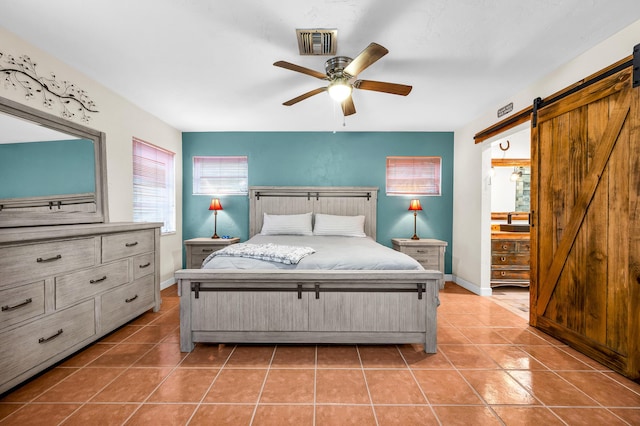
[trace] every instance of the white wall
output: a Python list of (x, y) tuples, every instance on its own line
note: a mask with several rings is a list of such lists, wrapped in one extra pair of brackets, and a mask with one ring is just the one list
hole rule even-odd
[(632, 54), (634, 46), (640, 43), (640, 21), (638, 21), (564, 65), (543, 79), (531, 85), (511, 98), (504, 100), (476, 120), (454, 132), (454, 189), (452, 273), (454, 281), (477, 294), (488, 295), (492, 293), (489, 284), (490, 272), (490, 228), (481, 224), (489, 222), (490, 208), (485, 205), (488, 201), (483, 190), (490, 160), (490, 144), (497, 139), (485, 141), (481, 144), (474, 144), (473, 135), (497, 122), (496, 111), (503, 105), (513, 102), (515, 113), (530, 105), (536, 97), (544, 98)]
[[(132, 137), (136, 137), (176, 153), (176, 179), (177, 233), (161, 237), (161, 280), (165, 286), (172, 282), (174, 270), (182, 268), (182, 233), (181, 229), (182, 217), (182, 163), (181, 132), (169, 126), (86, 76), (0, 27), (1, 52), (6, 55), (10, 54), (16, 57), (27, 55), (37, 64), (37, 70), (40, 75), (47, 75), (54, 72), (58, 80), (67, 80), (86, 91), (88, 95), (96, 104), (99, 113), (93, 114), (89, 123), (77, 122), (105, 133), (106, 138), (109, 217), (111, 222), (132, 221), (133, 214), (132, 199)], [(37, 97), (30, 100), (25, 100), (25, 92), (20, 88), (7, 87), (0, 83), (0, 96), (52, 114), (58, 114), (57, 109), (47, 110)], [(127, 64), (113, 64), (115, 68)]]

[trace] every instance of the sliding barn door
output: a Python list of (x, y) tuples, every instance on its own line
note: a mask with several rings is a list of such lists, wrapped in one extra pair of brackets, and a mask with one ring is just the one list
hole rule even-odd
[(531, 324), (628, 377), (638, 378), (640, 374), (640, 153), (640, 88), (632, 88), (632, 66), (538, 110), (537, 123), (532, 129), (532, 206), (534, 221), (532, 232), (532, 247)]

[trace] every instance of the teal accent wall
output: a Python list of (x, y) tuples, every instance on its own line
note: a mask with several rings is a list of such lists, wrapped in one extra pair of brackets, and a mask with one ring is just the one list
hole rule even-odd
[[(211, 197), (192, 194), (193, 156), (244, 155), (248, 157), (250, 186), (282, 185), (287, 186), (375, 186), (379, 188), (377, 215), (377, 242), (390, 247), (392, 237), (412, 237), (414, 215), (408, 209), (410, 196), (386, 196), (385, 191), (386, 156), (438, 156), (442, 158), (442, 196), (419, 197), (424, 210), (417, 213), (417, 233), (422, 238), (432, 238), (448, 241), (445, 273), (451, 273), (452, 216), (453, 198), (453, 132), (205, 132), (183, 133), (183, 238), (209, 237), (213, 234), (214, 224), (213, 214), (208, 209)], [(224, 210), (218, 213), (217, 226), (218, 235), (240, 236), (242, 241), (247, 241), (249, 230), (249, 201), (247, 196), (228, 196), (220, 198)]]
[(15, 198), (95, 192), (95, 166), (93, 142), (85, 139), (5, 144), (0, 144), (0, 198)]

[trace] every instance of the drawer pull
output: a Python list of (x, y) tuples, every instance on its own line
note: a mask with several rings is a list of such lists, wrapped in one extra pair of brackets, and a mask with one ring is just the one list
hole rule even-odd
[(143, 269), (144, 268), (149, 267), (151, 264), (151, 262), (147, 262), (146, 264), (140, 265), (139, 264), (139, 268)]
[(9, 306), (9, 305), (2, 306), (1, 310), (4, 312), (5, 311), (11, 311), (32, 303), (32, 298), (29, 298), (24, 301), (24, 302), (17, 304), (13, 306)]
[(136, 240), (135, 242), (129, 243), (125, 243), (125, 246), (128, 247), (133, 247), (137, 245), (138, 243)]
[(505, 258), (504, 256), (499, 259), (503, 262), (507, 261), (506, 260), (506, 256)]
[(63, 329), (59, 329), (56, 333), (51, 336), (47, 338), (41, 338), (37, 341), (42, 344), (50, 341), (59, 336), (63, 333)]
[(210, 248), (206, 249), (208, 248), (203, 248), (202, 251), (204, 253), (209, 253), (214, 251), (214, 250)]
[(138, 297), (137, 293), (134, 297), (127, 299), (125, 299), (125, 302), (128, 303), (132, 302), (138, 298)]
[(508, 245), (502, 245), (502, 249), (505, 250), (509, 249), (508, 248)]
[(106, 275), (101, 278), (97, 279), (93, 280), (95, 279), (90, 280), (90, 284), (93, 284), (102, 282), (106, 280), (107, 278), (107, 276)]
[(42, 258), (37, 258), (37, 262), (40, 263), (50, 262), (53, 261), (58, 260), (62, 258), (62, 255), (58, 254), (58, 255), (53, 257), (44, 259)]
[(416, 253), (425, 253), (428, 251), (424, 250), (419, 249), (415, 250), (418, 252)]
[(506, 272), (505, 271), (501, 271), (500, 275), (501, 273), (501, 276), (505, 277), (503, 276), (506, 276)]

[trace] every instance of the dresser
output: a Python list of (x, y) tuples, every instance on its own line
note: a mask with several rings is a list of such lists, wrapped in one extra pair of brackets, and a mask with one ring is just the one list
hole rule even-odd
[(415, 240), (408, 238), (392, 238), (392, 245), (395, 250), (406, 254), (418, 261), (426, 270), (436, 270), (441, 272), (443, 276), (439, 283), (440, 290), (444, 288), (445, 259), (444, 259), (447, 242), (435, 239), (421, 239)]
[(529, 233), (517, 232), (492, 232), (491, 247), (491, 279), (490, 283), (491, 287), (508, 286), (516, 286), (525, 287), (529, 286), (530, 280), (530, 238)]
[(229, 238), (218, 238), (214, 239), (209, 237), (210, 238), (195, 238), (184, 241), (186, 254), (186, 269), (200, 269), (204, 260), (212, 253), (232, 244), (238, 243), (241, 239), (237, 237)]
[(0, 229), (0, 393), (8, 390), (152, 308), (157, 311), (161, 305), (159, 279), (159, 255), (160, 223), (102, 223), (98, 224), (51, 226)]

